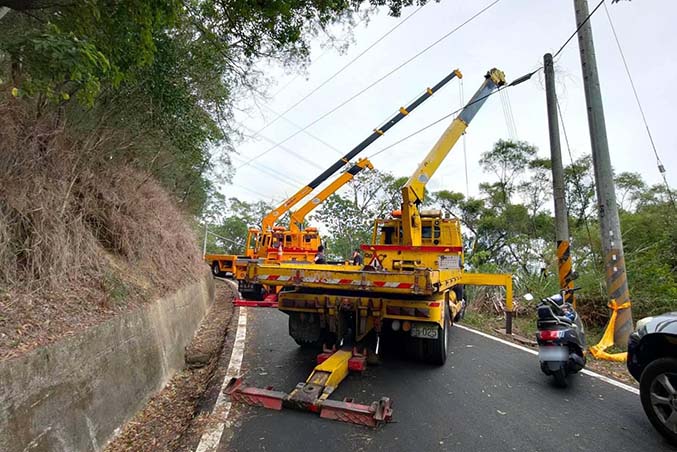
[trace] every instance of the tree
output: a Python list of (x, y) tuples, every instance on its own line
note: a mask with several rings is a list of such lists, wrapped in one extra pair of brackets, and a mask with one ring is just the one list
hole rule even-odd
[(86, 160), (109, 164), (112, 158), (124, 165), (132, 164), (158, 178), (176, 197), (188, 212), (199, 213), (212, 189), (205, 175), (217, 165), (224, 171), (228, 170), (232, 141), (238, 132), (231, 126), (233, 99), (243, 93), (262, 92), (264, 85), (255, 64), (262, 60), (276, 60), (288, 65), (298, 66), (309, 62), (309, 40), (335, 23), (349, 23), (361, 5), (387, 5), (391, 14), (399, 15), (402, 7), (413, 4), (413, 0), (303, 0), (259, 2), (240, 0), (225, 2), (214, 0), (123, 0), (115, 2), (104, 0), (0, 0), (0, 7), (12, 8), (11, 12), (0, 19), (0, 89), (6, 87), (24, 102), (33, 104), (38, 116), (49, 110), (58, 112), (60, 124), (71, 124), (70, 131), (80, 133), (83, 141), (96, 134), (105, 134), (98, 156), (90, 155)]
[(219, 194), (215, 194), (206, 209), (202, 220), (207, 222), (209, 233), (207, 247), (209, 252), (232, 254), (240, 254), (244, 252), (249, 227), (260, 227), (263, 216), (271, 210), (272, 206), (262, 201), (251, 203), (234, 198), (226, 199)]
[(645, 192), (647, 187), (639, 173), (624, 172), (615, 176), (614, 180), (616, 188), (617, 196), (620, 209), (628, 211), (633, 209), (634, 205), (639, 199), (642, 193)]
[(327, 254), (333, 258), (340, 259), (347, 259), (356, 247), (364, 243), (370, 243), (374, 219), (389, 215), (391, 211), (401, 207), (401, 188), (408, 178), (396, 178), (389, 174), (375, 170), (361, 172), (340, 192), (329, 197), (322, 205), (313, 216), (312, 220), (321, 223), (324, 241), (327, 246)]
[(594, 184), (594, 178), (592, 172), (592, 159), (589, 154), (578, 159), (564, 168), (565, 192), (569, 215), (575, 219), (575, 226), (582, 226), (594, 213), (592, 211), (596, 200)]
[(498, 181), (493, 184), (483, 184), (482, 187), (487, 192), (494, 203), (502, 204), (509, 203), (517, 185), (517, 179), (525, 170), (530, 161), (535, 157), (537, 151), (535, 147), (525, 142), (521, 141), (516, 142), (503, 140), (499, 140), (493, 147), (491, 151), (484, 152), (481, 156), (480, 163), (484, 170), (493, 173), (498, 177)]

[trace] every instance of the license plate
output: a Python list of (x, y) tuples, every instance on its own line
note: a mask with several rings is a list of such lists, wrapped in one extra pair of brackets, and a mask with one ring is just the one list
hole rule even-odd
[(420, 338), (429, 339), (438, 339), (438, 324), (420, 323), (413, 323), (411, 330), (411, 336)]
[(562, 346), (540, 346), (539, 349), (539, 360), (543, 362), (552, 361), (564, 361), (568, 360), (569, 353), (567, 348)]

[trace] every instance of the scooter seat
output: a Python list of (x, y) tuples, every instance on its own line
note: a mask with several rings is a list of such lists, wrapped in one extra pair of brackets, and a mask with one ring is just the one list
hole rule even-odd
[(561, 315), (556, 315), (553, 311), (551, 307), (547, 305), (542, 305), (537, 308), (538, 321), (550, 322), (555, 321), (562, 323), (571, 324), (574, 322), (565, 316)]
[(550, 319), (556, 319), (556, 317), (552, 310), (550, 306), (544, 305), (540, 306), (538, 306), (537, 311), (538, 320), (539, 319), (547, 320)]

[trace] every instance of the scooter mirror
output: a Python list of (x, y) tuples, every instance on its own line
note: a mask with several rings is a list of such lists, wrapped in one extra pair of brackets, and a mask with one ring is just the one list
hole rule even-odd
[(527, 301), (532, 301), (534, 298), (532, 294), (528, 293), (527, 293), (523, 295), (523, 298)]

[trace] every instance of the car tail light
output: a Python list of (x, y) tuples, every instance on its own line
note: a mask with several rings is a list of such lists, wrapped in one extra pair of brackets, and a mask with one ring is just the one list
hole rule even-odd
[(563, 336), (563, 331), (559, 330), (541, 330), (539, 331), (538, 332), (538, 338), (544, 340), (554, 340), (559, 338)]

